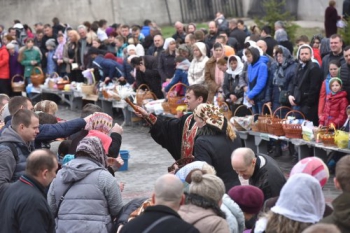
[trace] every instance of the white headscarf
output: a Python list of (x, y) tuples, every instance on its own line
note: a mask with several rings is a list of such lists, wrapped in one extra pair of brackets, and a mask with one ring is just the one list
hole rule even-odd
[(175, 42), (175, 41), (171, 36), (170, 38), (166, 38), (164, 43), (163, 48), (165, 51), (169, 46), (170, 42)]
[(282, 187), (281, 193), (275, 206), (270, 210), (273, 212), (284, 216), (292, 220), (305, 223), (316, 223), (320, 221), (323, 217), (325, 209), (325, 199), (322, 190), (321, 186), (318, 180), (308, 174), (300, 173), (292, 176), (288, 179), (286, 184)]
[[(231, 76), (235, 76), (241, 74), (243, 70), (244, 66), (244, 65), (239, 57), (235, 55), (231, 56), (230, 56), (227, 62), (227, 66), (228, 68), (226, 72), (227, 73), (233, 75)], [(231, 57), (235, 57), (237, 61), (237, 66), (235, 70), (232, 70), (232, 69), (230, 65), (230, 59)]]
[(200, 161), (197, 161), (190, 163), (186, 165), (177, 171), (175, 175), (180, 179), (180, 180), (185, 181), (185, 180), (189, 173), (193, 170), (198, 169), (202, 170), (203, 166), (206, 162)]

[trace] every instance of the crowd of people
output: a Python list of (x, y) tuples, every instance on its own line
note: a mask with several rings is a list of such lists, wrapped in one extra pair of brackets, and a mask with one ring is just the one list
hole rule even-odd
[[(350, 46), (346, 46), (337, 31), (327, 29), (327, 36), (315, 35), (310, 39), (305, 35), (298, 37), (296, 53), (281, 20), (277, 21), (272, 29), (269, 25), (259, 28), (255, 25), (248, 29), (243, 20), (227, 19), (219, 11), (215, 19), (208, 23), (208, 30), (196, 28), (195, 24), (175, 23), (175, 35), (165, 39), (160, 29), (151, 20), (145, 20), (143, 26), (114, 24), (108, 26), (107, 21), (85, 22), (75, 28), (60, 22), (58, 18), (52, 19), (53, 25), (37, 23), (34, 30), (17, 20), (7, 31), (0, 24), (0, 105), (3, 124), (0, 133), (0, 232), (182, 232), (221, 233), (263, 232), (270, 233), (350, 232), (350, 172), (350, 155), (341, 156), (335, 167), (334, 186), (343, 193), (333, 201), (331, 208), (326, 202), (322, 189), (330, 177), (328, 166), (318, 157), (305, 158), (296, 164), (287, 179), (272, 156), (255, 154), (250, 148), (243, 147), (241, 139), (220, 109), (220, 100), (226, 102), (232, 112), (244, 105), (255, 114), (262, 114), (266, 105), (274, 112), (282, 106), (297, 111), (316, 126), (348, 127), (350, 92), (349, 70), (350, 64)], [(152, 196), (135, 199), (125, 204), (122, 199), (123, 184), (114, 174), (123, 164), (119, 152), (122, 141), (123, 128), (118, 124), (96, 104), (88, 104), (83, 107), (80, 118), (66, 121), (55, 116), (58, 109), (56, 102), (45, 100), (33, 105), (31, 99), (13, 93), (10, 87), (11, 77), (22, 74), (27, 85), (31, 83), (31, 74), (38, 65), (49, 76), (56, 73), (60, 76), (69, 76), (71, 81), (84, 82), (83, 71), (90, 68), (99, 82), (116, 82), (120, 85), (132, 85), (135, 89), (144, 84), (159, 98), (163, 98), (177, 82), (187, 86), (175, 90), (184, 95), (187, 113), (177, 118), (170, 118), (148, 112), (141, 107), (136, 107), (135, 113), (149, 124), (151, 137), (171, 154), (175, 162), (169, 169), (169, 173), (156, 179)], [(61, 138), (56, 155), (50, 149), (50, 142)], [(284, 146), (275, 142), (274, 155), (280, 155)], [(282, 110), (276, 114), (283, 119), (288, 111)], [(243, 178), (250, 185), (240, 185)], [(330, 0), (330, 7), (334, 7), (334, 1)], [(246, 115), (245, 110), (237, 115)]]

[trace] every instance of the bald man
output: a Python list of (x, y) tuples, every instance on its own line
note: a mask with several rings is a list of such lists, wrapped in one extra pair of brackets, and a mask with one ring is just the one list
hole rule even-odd
[(164, 232), (171, 233), (185, 232), (192, 233), (199, 233), (199, 231), (194, 227), (181, 219), (177, 212), (184, 202), (183, 185), (179, 178), (171, 174), (166, 174), (157, 179), (152, 197), (152, 203), (155, 205), (146, 208), (143, 214), (134, 219), (129, 222), (121, 229), (120, 233), (138, 233), (149, 232), (160, 233)]
[(46, 200), (46, 189), (54, 178), (56, 177), (56, 170), (58, 169), (58, 165), (56, 155), (52, 152), (45, 149), (33, 151), (27, 159), (25, 174), (20, 177), (19, 180), (9, 186), (5, 192), (0, 204), (0, 232), (49, 232), (47, 233), (55, 232), (55, 223)]
[(164, 50), (163, 47), (164, 43), (164, 39), (163, 39), (162, 35), (155, 35), (153, 39), (153, 43), (154, 42), (149, 48), (147, 51), (147, 55), (149, 55), (153, 56), (158, 57), (159, 54)]
[(184, 26), (181, 22), (177, 21), (174, 26), (175, 26), (176, 32), (172, 37), (178, 44), (183, 44), (185, 41), (186, 34), (184, 30)]
[(237, 173), (240, 176), (245, 179), (249, 180), (249, 184), (255, 186), (259, 188), (263, 191), (265, 200), (270, 199), (268, 198), (279, 196), (280, 191), (286, 181), (285, 177), (277, 164), (271, 157), (262, 155), (256, 156), (253, 151), (249, 148), (239, 148), (232, 152), (231, 159), (231, 163), (233, 168)]

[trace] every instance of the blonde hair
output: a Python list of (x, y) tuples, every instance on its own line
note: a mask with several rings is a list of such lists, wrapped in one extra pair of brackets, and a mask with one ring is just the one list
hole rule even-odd
[(57, 113), (58, 108), (57, 104), (55, 102), (48, 100), (44, 100), (39, 102), (34, 106), (34, 110), (36, 111), (39, 111), (50, 114), (55, 115), (56, 111)]
[(282, 215), (269, 211), (266, 216), (268, 220), (265, 232), (274, 233), (280, 233), (284, 232), (293, 233), (299, 233), (301, 232), (313, 224), (311, 223), (305, 223), (292, 220)]
[(73, 36), (75, 38), (75, 42), (78, 42), (80, 40), (80, 36), (78, 32), (75, 30), (71, 30), (69, 31), (68, 32), (68, 36)]

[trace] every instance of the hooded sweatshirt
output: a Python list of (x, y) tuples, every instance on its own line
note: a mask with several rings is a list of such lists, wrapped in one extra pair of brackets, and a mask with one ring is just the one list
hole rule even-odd
[(74, 159), (62, 167), (53, 181), (48, 192), (48, 201), (52, 215), (55, 215), (60, 198), (67, 189), (68, 191), (59, 209), (58, 216), (56, 216), (56, 232), (86, 232), (86, 228), (91, 232), (112, 232), (112, 216), (116, 216), (121, 210), (123, 205), (120, 190), (116, 180), (101, 164), (87, 157), (79, 157)]
[(189, 85), (198, 84), (204, 84), (205, 78), (205, 66), (207, 62), (209, 59), (206, 55), (207, 53), (205, 44), (201, 42), (196, 42), (195, 44), (201, 52), (202, 56), (199, 58), (194, 57), (190, 65), (188, 72), (188, 79)]
[[(250, 47), (250, 49), (252, 53), (253, 58), (253, 62), (248, 66), (248, 73), (249, 89), (247, 95), (250, 100), (255, 99), (257, 98), (259, 94), (263, 92), (266, 86), (268, 77), (268, 69), (267, 64), (269, 61), (268, 57), (261, 55), (258, 49), (254, 47)], [(259, 97), (258, 101), (263, 99), (261, 99)]]

